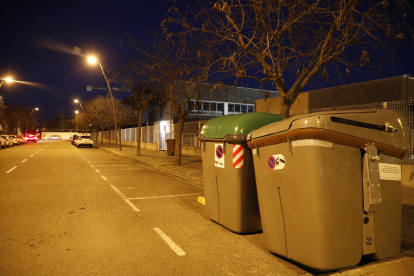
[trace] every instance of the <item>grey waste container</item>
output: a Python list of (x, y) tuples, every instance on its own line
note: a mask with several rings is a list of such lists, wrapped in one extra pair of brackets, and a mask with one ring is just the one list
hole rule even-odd
[(273, 114), (263, 113), (258, 112), (256, 113), (250, 113), (217, 117), (208, 121), (203, 127), (201, 131), (201, 137), (203, 145), (203, 167), (204, 189), (206, 204), (207, 214), (209, 218), (236, 233), (248, 233), (261, 230), (261, 225), (255, 181), (252, 155), (251, 151), (247, 146), (245, 139), (246, 135), (253, 130), (273, 122), (282, 120), (281, 116)]
[(327, 270), (355, 265), (360, 262), (362, 255), (368, 255), (377, 260), (399, 254), (401, 241), (401, 159), (405, 156), (409, 140), (409, 129), (404, 115), (396, 110), (378, 110), (360, 111), (352, 110), (303, 115), (290, 118), (283, 121), (265, 126), (250, 133), (247, 138), (249, 147), (252, 147), (262, 225), (267, 248), (272, 252), (316, 269)]

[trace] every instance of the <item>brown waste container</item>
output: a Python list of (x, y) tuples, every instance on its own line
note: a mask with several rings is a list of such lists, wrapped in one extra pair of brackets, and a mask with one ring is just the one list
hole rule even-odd
[(166, 139), (167, 145), (167, 156), (174, 156), (175, 140), (176, 139)]
[(251, 151), (247, 146), (245, 138), (248, 133), (267, 124), (284, 119), (279, 115), (258, 112), (242, 114), (222, 116), (209, 120), (203, 127), (201, 133), (201, 137), (203, 144), (203, 168), (204, 192), (206, 203), (207, 214), (210, 219), (220, 224), (230, 230), (237, 233), (248, 233), (262, 230), (255, 181), (253, 160)]
[(399, 254), (401, 243), (401, 163), (409, 144), (409, 129), (404, 115), (398, 111), (385, 109), (360, 111), (354, 110), (308, 114), (294, 117), (258, 129), (247, 135), (248, 145), (252, 148), (261, 218), (266, 245), (269, 251), (296, 261), (312, 268), (323, 270), (337, 269), (358, 264), (364, 254), (378, 260)]

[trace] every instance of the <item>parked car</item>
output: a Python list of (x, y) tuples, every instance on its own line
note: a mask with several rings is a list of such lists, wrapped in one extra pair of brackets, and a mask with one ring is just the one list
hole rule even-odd
[(22, 135), (18, 135), (16, 136), (19, 141), (19, 144), (26, 144), (27, 142)]
[(10, 135), (8, 136), (11, 141), (12, 141), (13, 145), (19, 145), (20, 143), (20, 142), (16, 135)]
[(79, 136), (78, 135), (76, 141), (75, 139), (75, 144), (77, 147), (84, 146), (88, 146), (92, 148), (93, 148), (93, 140), (91, 136), (83, 135)]
[(5, 139), (5, 146), (9, 148), (12, 147), (13, 147), (13, 143), (11, 139), (10, 140), (9, 136), (5, 135), (0, 136)]
[(51, 135), (53, 136), (49, 137), (49, 140), (59, 140), (62, 138), (58, 135)]
[(30, 134), (26, 136), (25, 139), (27, 142), (28, 144), (28, 142), (37, 143), (37, 136), (32, 134)]
[(2, 136), (0, 136), (0, 148), (6, 148), (6, 139)]
[(71, 145), (74, 145), (76, 139), (78, 135), (76, 134), (74, 134), (71, 138)]

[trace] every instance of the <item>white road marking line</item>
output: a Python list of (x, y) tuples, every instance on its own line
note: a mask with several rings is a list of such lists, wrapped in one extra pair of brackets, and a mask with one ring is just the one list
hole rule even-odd
[(105, 176), (101, 175), (101, 176), (104, 180), (108, 180), (107, 179)]
[(180, 256), (184, 256), (185, 254), (185, 253), (178, 245), (174, 243), (171, 238), (170, 238), (160, 229), (156, 227), (152, 229), (167, 243), (167, 244), (176, 254)]
[(21, 161), (21, 163), (23, 163), (29, 159), (23, 159), (25, 160)]
[(35, 155), (33, 154), (30, 156), (28, 157), (33, 157)]
[(91, 167), (95, 167), (91, 164), (90, 163)]
[(126, 202), (134, 211), (139, 212), (141, 211), (131, 202), (130, 202), (128, 198), (114, 186), (112, 185), (109, 186)]
[(99, 162), (132, 162), (130, 161), (96, 161)]
[(128, 201), (128, 198), (114, 186), (112, 185), (110, 185), (113, 190), (125, 200), (126, 198)]
[(131, 166), (129, 165), (96, 165), (99, 166)]
[(100, 171), (96, 169), (94, 170), (98, 173), (100, 173)]
[(5, 173), (9, 173), (18, 167), (16, 166), (12, 168), (8, 171)]
[(190, 196), (195, 195), (199, 195), (202, 193), (194, 193), (192, 194), (186, 194), (174, 195), (162, 196), (146, 197), (130, 198), (128, 199), (132, 200), (149, 199), (167, 198), (177, 197)]
[(124, 200), (134, 211), (139, 212), (141, 211), (131, 202), (127, 199), (124, 199)]
[(38, 153), (40, 151), (35, 152)]
[(87, 161), (87, 163), (90, 163), (90, 161)]

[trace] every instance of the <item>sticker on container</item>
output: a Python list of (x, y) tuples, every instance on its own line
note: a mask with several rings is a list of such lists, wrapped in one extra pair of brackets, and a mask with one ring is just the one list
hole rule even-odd
[(388, 180), (401, 181), (401, 165), (392, 164), (384, 163), (379, 163), (379, 169), (380, 179), (383, 180)]
[(233, 147), (233, 168), (243, 168), (244, 166), (244, 146), (242, 145), (238, 145), (234, 144)]
[(283, 155), (281, 154), (276, 154), (278, 155), (273, 155), (269, 157), (267, 161), (269, 169), (274, 170), (279, 170), (284, 168), (285, 164), (285, 159)]
[(224, 168), (224, 160), (225, 160), (223, 144), (221, 143), (216, 143), (215, 146), (215, 166), (217, 167)]

